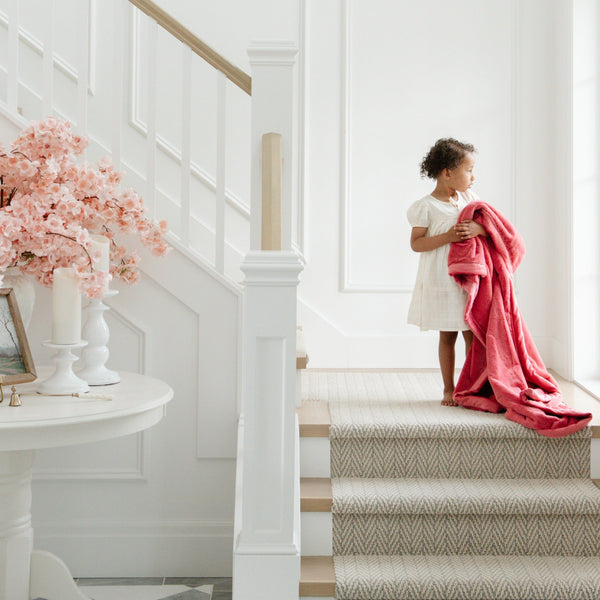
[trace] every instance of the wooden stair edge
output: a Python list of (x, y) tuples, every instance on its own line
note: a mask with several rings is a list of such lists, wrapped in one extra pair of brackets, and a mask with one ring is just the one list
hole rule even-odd
[(308, 355), (299, 353), (296, 356), (296, 369), (298, 370), (302, 370), (307, 369), (308, 361)]
[(329, 437), (329, 430), (331, 422), (328, 404), (324, 402), (320, 403), (315, 402), (304, 404), (297, 409), (298, 420), (299, 424), (299, 432), (301, 437)]
[(329, 597), (334, 597), (335, 593), (335, 573), (333, 560), (333, 556), (301, 556), (301, 575), (299, 589), (299, 596), (311, 596), (316, 597), (320, 596)]
[(301, 512), (332, 512), (332, 486), (330, 478), (302, 477), (300, 481)]

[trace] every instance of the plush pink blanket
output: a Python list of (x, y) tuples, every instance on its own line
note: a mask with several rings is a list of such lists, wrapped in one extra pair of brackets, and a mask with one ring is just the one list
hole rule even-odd
[(516, 302), (512, 278), (525, 253), (524, 243), (518, 232), (502, 214), (484, 201), (470, 202), (460, 214), (459, 221), (472, 219), (485, 227), (489, 237), (480, 236), (461, 242), (452, 243), (449, 252), (449, 272), (468, 294), (464, 319), (474, 334), (474, 339), (458, 381), (454, 396), (456, 402), (464, 407), (497, 413), (506, 410), (507, 418), (549, 437), (561, 437), (584, 428), (592, 418), (591, 413), (578, 411), (563, 404), (561, 394), (556, 381), (547, 371), (527, 329)]

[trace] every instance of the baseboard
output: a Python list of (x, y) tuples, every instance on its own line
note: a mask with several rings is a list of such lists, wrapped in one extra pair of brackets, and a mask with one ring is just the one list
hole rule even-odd
[(35, 549), (49, 551), (57, 555), (66, 563), (74, 577), (86, 578), (91, 577), (231, 577), (232, 567), (233, 523), (229, 521), (211, 521), (192, 520), (182, 521), (136, 523), (126, 522), (34, 523)]

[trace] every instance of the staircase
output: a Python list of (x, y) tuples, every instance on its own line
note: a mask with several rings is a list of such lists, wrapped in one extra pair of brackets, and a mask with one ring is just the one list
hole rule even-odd
[[(188, 340), (210, 336), (206, 323), (226, 309), (230, 317), (215, 335), (214, 362), (235, 366), (236, 374), (220, 381), (217, 371), (196, 378), (185, 368), (176, 377), (190, 380), (184, 397), (199, 395), (196, 417), (200, 428), (211, 431), (211, 438), (227, 444), (225, 451), (195, 447), (194, 458), (236, 458), (235, 513), (230, 527), (233, 545), (233, 597), (248, 600), (267, 597), (296, 598), (300, 566), (298, 440), (295, 415), (296, 319), (298, 276), (303, 267), (295, 250), (298, 158), (296, 65), (298, 50), (295, 43), (278, 40), (254, 41), (248, 48), (251, 76), (241, 71), (151, 0), (106, 0), (98, 12), (93, 2), (70, 0), (35, 0), (25, 8), (15, 0), (0, 9), (0, 43), (8, 50), (0, 60), (0, 116), (21, 130), (29, 119), (40, 120), (50, 114), (73, 122), (77, 132), (91, 138), (85, 161), (91, 162), (108, 154), (117, 169), (126, 171), (124, 183), (142, 193), (149, 217), (168, 220), (170, 230), (166, 239), (175, 249), (170, 260), (186, 263), (177, 270), (157, 267), (156, 288), (172, 291), (175, 278), (190, 296), (206, 300), (207, 310), (198, 311), (198, 330), (186, 330)], [(209, 290), (198, 283), (205, 274), (218, 284)], [(233, 349), (220, 345), (229, 334)], [(100, 570), (112, 568), (99, 562)]]
[[(435, 373), (307, 371), (303, 377), (303, 404), (299, 411), (301, 446), (302, 573), (300, 587), (301, 598), (336, 598), (342, 600), (500, 600), (519, 599), (568, 600), (600, 597), (600, 493), (590, 475), (590, 440), (597, 426), (573, 436), (551, 440), (507, 421), (503, 416), (439, 406), (440, 381)], [(598, 412), (598, 402), (568, 382), (560, 381), (567, 404)]]

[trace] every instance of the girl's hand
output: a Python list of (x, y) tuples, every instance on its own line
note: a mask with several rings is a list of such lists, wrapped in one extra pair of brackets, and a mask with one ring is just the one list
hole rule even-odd
[(487, 237), (487, 233), (484, 227), (478, 223), (472, 220), (466, 220), (458, 223), (454, 228), (455, 232), (462, 242), (463, 241), (479, 236)]
[(446, 234), (447, 238), (446, 244), (447, 243), (451, 243), (463, 241), (461, 236), (457, 230), (456, 226), (453, 226), (452, 228), (448, 230)]

